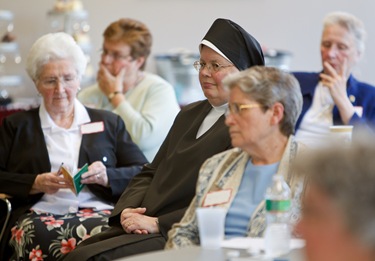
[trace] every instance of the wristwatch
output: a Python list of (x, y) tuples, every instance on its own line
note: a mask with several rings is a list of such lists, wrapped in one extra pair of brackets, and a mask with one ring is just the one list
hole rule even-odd
[(111, 101), (116, 95), (122, 93), (120, 91), (116, 91), (111, 93), (108, 95), (108, 99), (111, 103)]

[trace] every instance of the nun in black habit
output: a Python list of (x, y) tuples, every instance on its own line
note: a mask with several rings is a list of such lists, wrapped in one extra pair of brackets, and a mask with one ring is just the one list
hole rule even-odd
[(163, 249), (167, 239), (167, 235), (173, 224), (181, 219), (194, 196), (196, 183), (200, 167), (206, 159), (216, 154), (231, 148), (231, 142), (227, 128), (224, 123), (228, 100), (228, 93), (222, 87), (221, 82), (224, 77), (255, 65), (264, 65), (264, 59), (261, 47), (257, 40), (236, 23), (227, 19), (216, 19), (199, 45), (200, 55), (200, 60), (194, 63), (194, 67), (199, 71), (199, 78), (202, 89), (207, 100), (199, 101), (186, 106), (180, 111), (166, 138), (152, 163), (145, 165), (140, 174), (136, 175), (122, 195), (117, 203), (109, 221), (110, 228), (84, 241), (63, 260), (111, 260), (122, 257)]

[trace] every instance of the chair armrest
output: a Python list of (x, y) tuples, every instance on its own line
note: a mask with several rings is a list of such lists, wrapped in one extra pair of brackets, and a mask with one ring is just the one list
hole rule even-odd
[(4, 193), (0, 193), (0, 199), (10, 198), (12, 197)]
[(5, 203), (7, 211), (5, 221), (4, 219), (4, 223), (1, 229), (0, 238), (0, 243), (2, 239), (5, 232), (5, 229), (7, 225), (11, 214), (12, 208), (10, 201), (8, 200), (9, 196), (5, 194), (0, 193), (0, 201), (3, 201)]

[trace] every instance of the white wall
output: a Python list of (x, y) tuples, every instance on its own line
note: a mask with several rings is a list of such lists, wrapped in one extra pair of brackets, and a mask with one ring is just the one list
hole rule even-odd
[[(99, 50), (102, 43), (102, 32), (109, 23), (121, 17), (130, 17), (143, 21), (150, 27), (154, 37), (153, 54), (158, 54), (179, 47), (197, 51), (197, 46), (214, 19), (220, 17), (232, 19), (243, 27), (258, 39), (264, 46), (291, 51), (293, 55), (291, 70), (299, 70), (316, 71), (321, 69), (319, 47), (322, 20), (326, 13), (339, 10), (350, 12), (362, 19), (366, 26), (369, 35), (366, 44), (367, 48), (365, 55), (356, 72), (356, 77), (375, 85), (375, 30), (373, 12), (375, 8), (375, 0), (262, 0), (105, 0), (82, 0), (84, 7), (89, 11), (89, 22), (91, 26), (90, 37), (94, 48), (92, 55), (95, 68), (99, 58)], [(26, 57), (27, 52), (33, 42), (48, 30), (47, 13), (53, 6), (55, 0), (36, 0), (32, 1), (16, 0), (0, 0), (0, 9), (11, 10), (15, 16), (15, 27), (14, 32), (20, 45), (22, 57)], [(151, 58), (147, 68), (154, 72), (155, 66)], [(27, 91), (22, 94), (35, 95), (30, 84)]]

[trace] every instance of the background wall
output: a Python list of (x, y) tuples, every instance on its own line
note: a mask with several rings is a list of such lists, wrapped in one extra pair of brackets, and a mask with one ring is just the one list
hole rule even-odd
[[(321, 69), (319, 50), (319, 46), (323, 17), (330, 11), (347, 11), (359, 17), (364, 22), (368, 32), (368, 38), (366, 42), (367, 49), (364, 57), (355, 73), (361, 80), (375, 84), (375, 24), (375, 19), (371, 10), (375, 10), (375, 0), (369, 0), (239, 0), (98, 0), (82, 0), (85, 9), (89, 12), (90, 36), (93, 47), (92, 56), (93, 64), (96, 71), (102, 40), (102, 32), (109, 23), (121, 17), (131, 17), (142, 21), (149, 26), (154, 36), (153, 55), (163, 53), (175, 48), (182, 48), (197, 51), (198, 44), (214, 20), (219, 17), (228, 18), (238, 23), (258, 39), (266, 47), (291, 51), (293, 55), (290, 70), (316, 71)], [(56, 0), (36, 0), (32, 1), (16, 0), (0, 0), (0, 9), (11, 10), (15, 16), (14, 23), (15, 27), (14, 32), (20, 45), (21, 54), (24, 59), (30, 47), (36, 39), (49, 30), (47, 12), (51, 9)], [(36, 94), (31, 83), (27, 82), (27, 88), (18, 95), (24, 96), (32, 96)], [(148, 70), (155, 71), (155, 64), (151, 56), (148, 63)]]

